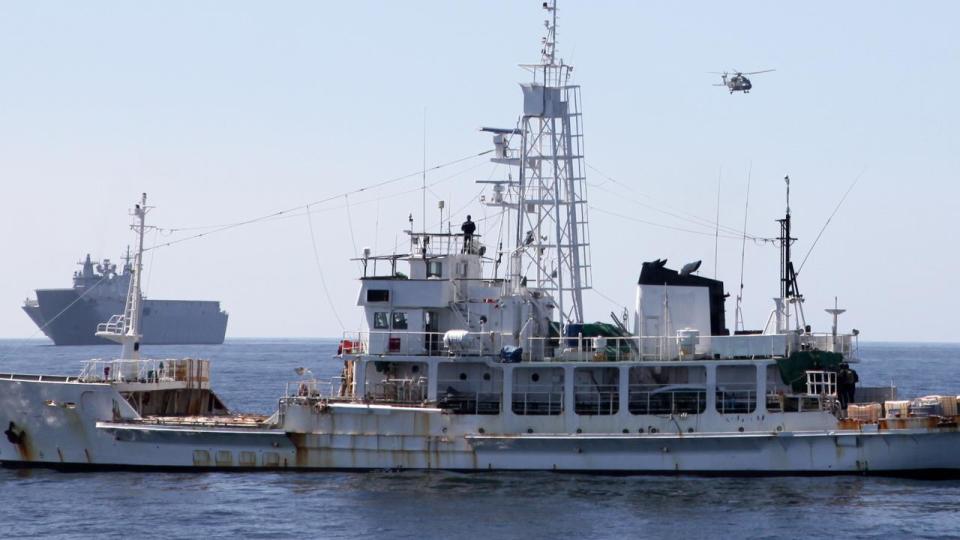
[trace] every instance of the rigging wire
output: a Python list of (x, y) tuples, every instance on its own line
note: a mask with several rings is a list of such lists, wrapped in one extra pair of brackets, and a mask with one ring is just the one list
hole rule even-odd
[(154, 245), (143, 250), (148, 251), (170, 246), (191, 240), (196, 239), (239, 227), (271, 219), (290, 214), (296, 211), (351, 195), (373, 190), (420, 175), (427, 171), (437, 170), (483, 156), (494, 151), (494, 149), (490, 149), (436, 165), (431, 167), (404, 175), (392, 178), (366, 186), (297, 206), (241, 221), (218, 225), (186, 228), (173, 228), (165, 229), (168, 234), (180, 231), (200, 230), (204, 232)]
[[(73, 306), (79, 302), (91, 292), (99, 286), (103, 281), (107, 279), (108, 275), (104, 274), (101, 278), (66, 306), (50, 319), (46, 321), (25, 339), (28, 340), (34, 338), (38, 333), (42, 331), (59, 318)], [(11, 353), (19, 349), (21, 347), (18, 347), (10, 351)]]
[(836, 214), (847, 197), (859, 181), (866, 171), (866, 167), (864, 167), (847, 189), (834, 209), (824, 224), (804, 257), (796, 274), (799, 275), (813, 250), (824, 232)]
[(314, 229), (311, 214), (309, 210), (309, 205), (307, 205), (307, 210), (306, 214), (314, 257), (323, 290), (329, 306), (342, 331), (344, 331), (345, 327), (337, 311), (325, 279), (322, 267)]
[(626, 308), (626, 306), (607, 295), (598, 290), (594, 285), (588, 290), (590, 290), (609, 302), (613, 305), (618, 308)]
[[(628, 220), (656, 227), (710, 237), (715, 237), (714, 233), (682, 228), (658, 223), (613, 212), (598, 207), (587, 205), (591, 210)], [(757, 243), (772, 243), (774, 239), (752, 237), (749, 235), (743, 235), (743, 239), (750, 239)], [(718, 238), (729, 239), (739, 239), (742, 237), (729, 234), (720, 234)]]
[[(643, 202), (632, 198), (626, 198), (627, 201), (681, 220), (700, 226), (708, 226), (712, 229), (716, 227), (721, 229), (728, 233), (739, 236), (743, 231), (719, 223), (719, 220), (712, 220), (659, 203), (655, 204)], [(642, 195), (656, 202), (652, 196), (639, 192), (631, 187), (607, 175), (592, 165), (587, 162), (587, 167), (594, 171), (607, 180), (635, 194)], [(617, 195), (617, 193), (603, 187), (603, 184), (596, 184), (590, 183), (591, 187)], [(753, 235), (747, 235), (753, 238), (760, 238)]]
[[(143, 291), (150, 291), (150, 284), (152, 280), (153, 268), (154, 266), (155, 252), (152, 252), (150, 255), (149, 267), (146, 284)], [(155, 228), (154, 233), (153, 243), (156, 243), (157, 238), (159, 234), (159, 229)]]
[(741, 246), (741, 262), (739, 288), (736, 303), (735, 321), (734, 330), (736, 333), (738, 324), (743, 331), (742, 301), (744, 286), (745, 250), (747, 236), (745, 231), (748, 217), (750, 188), (752, 176), (752, 161), (748, 170), (747, 186), (745, 199), (744, 222), (744, 233)]
[(721, 187), (722, 177), (722, 166), (718, 172), (717, 191), (716, 220), (715, 237), (714, 270), (714, 279), (717, 279), (718, 267), (719, 241), (719, 234), (720, 226), (719, 222), (720, 214)]
[(348, 227), (350, 235), (351, 242), (353, 246), (354, 257), (359, 257), (359, 254), (352, 224), (352, 218), (350, 210), (349, 195), (344, 195), (345, 204), (346, 208), (346, 212)]

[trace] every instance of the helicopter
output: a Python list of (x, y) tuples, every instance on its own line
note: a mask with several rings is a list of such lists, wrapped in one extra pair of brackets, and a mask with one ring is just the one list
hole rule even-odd
[(720, 74), (722, 78), (722, 84), (714, 84), (714, 86), (726, 86), (731, 94), (736, 91), (740, 91), (744, 93), (748, 93), (752, 87), (752, 83), (745, 75), (753, 75), (775, 71), (775, 69), (769, 69), (753, 72), (742, 72), (734, 70), (732, 73), (728, 72), (709, 72), (715, 74)]

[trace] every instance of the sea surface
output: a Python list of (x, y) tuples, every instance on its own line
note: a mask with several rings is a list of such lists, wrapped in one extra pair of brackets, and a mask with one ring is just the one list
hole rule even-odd
[[(51, 470), (0, 470), (0, 538), (51, 537), (145, 537), (192, 538), (247, 537), (467, 539), (525, 538), (749, 538), (960, 537), (960, 481), (854, 477), (712, 478), (579, 475), (554, 473), (448, 473), (444, 472), (290, 473), (59, 473)], [(319, 377), (337, 374), (342, 364), (332, 358), (337, 342), (329, 340), (234, 339), (221, 346), (150, 346), (145, 352), (152, 357), (189, 357), (213, 359), (214, 385), (233, 410), (272, 413), (287, 381), (295, 380), (294, 368), (306, 367)], [(855, 366), (866, 386), (897, 385), (900, 395), (960, 394), (960, 344), (862, 343), (862, 363)], [(115, 355), (117, 347), (55, 347), (41, 340), (0, 340), (0, 372), (78, 374), (83, 360)]]

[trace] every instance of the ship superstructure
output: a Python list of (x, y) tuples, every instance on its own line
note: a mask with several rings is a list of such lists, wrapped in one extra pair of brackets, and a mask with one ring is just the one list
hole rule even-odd
[[(956, 396), (934, 396), (898, 402), (892, 389), (857, 388), (857, 403), (842, 403), (843, 363), (857, 361), (857, 335), (838, 332), (839, 307), (828, 310), (835, 319), (830, 333), (815, 333), (806, 325), (790, 255), (790, 214), (781, 223), (782, 288), (763, 330), (728, 332), (723, 282), (697, 275), (697, 263), (673, 269), (663, 259), (645, 263), (639, 271), (633, 313), (609, 323), (585, 323), (582, 292), (589, 286), (589, 256), (583, 175), (578, 92), (569, 86), (569, 69), (556, 59), (556, 7), (548, 1), (543, 60), (533, 70), (553, 74), (523, 88), (524, 108), (517, 128), (493, 129), (496, 162), (514, 165), (517, 175), (494, 183), (492, 203), (507, 211), (514, 245), (503, 247), (472, 227), (460, 234), (409, 229), (404, 250), (387, 254), (364, 253), (357, 305), (364, 311), (363, 327), (340, 340), (341, 376), (325, 381), (304, 377), (289, 384), (273, 416), (261, 417), (231, 414), (210, 389), (207, 361), (139, 359), (127, 347), (119, 360), (90, 362), (79, 377), (0, 375), (0, 458), (6, 465), (75, 468), (312, 469), (408, 469), (608, 471), (643, 473), (746, 474), (960, 474)], [(124, 315), (102, 329), (124, 343), (136, 343), (136, 287), (132, 288)]]

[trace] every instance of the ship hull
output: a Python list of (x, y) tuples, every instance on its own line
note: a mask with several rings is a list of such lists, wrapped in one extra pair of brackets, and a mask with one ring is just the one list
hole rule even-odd
[[(97, 325), (108, 320), (112, 315), (122, 313), (124, 308), (124, 300), (120, 298), (88, 296), (82, 299), (75, 289), (41, 289), (37, 292), (37, 306), (23, 306), (30, 317), (56, 345), (104, 345), (113, 343), (95, 336)], [(222, 344), (225, 336), (228, 315), (220, 309), (219, 302), (212, 301), (160, 300), (146, 299), (144, 303), (142, 321), (143, 345), (172, 344)]]
[[(0, 461), (8, 467), (46, 467), (67, 469), (248, 470), (342, 470), (409, 469), (476, 471), (503, 470), (533, 470), (643, 474), (786, 475), (872, 474), (918, 476), (960, 475), (960, 434), (955, 426), (932, 426), (872, 431), (851, 430), (724, 433), (590, 434), (528, 434), (484, 435), (474, 430), (476, 419), (458, 419), (437, 409), (356, 404), (290, 407), (274, 423), (255, 426), (232, 425), (227, 418), (218, 425), (193, 425), (187, 420), (171, 424), (139, 419), (116, 390), (107, 384), (87, 384), (60, 378), (34, 379), (7, 375), (0, 378), (0, 443)], [(378, 430), (355, 430), (361, 424)]]

